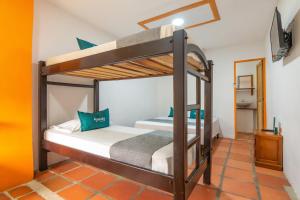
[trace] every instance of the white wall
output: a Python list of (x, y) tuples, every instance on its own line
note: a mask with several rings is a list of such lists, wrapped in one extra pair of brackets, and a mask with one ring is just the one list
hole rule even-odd
[(110, 110), (111, 120), (112, 124), (124, 125), (129, 126), (134, 126), (134, 122), (138, 120), (144, 119), (148, 119), (156, 117), (156, 84), (157, 80), (154, 78), (144, 78), (146, 79), (126, 80), (116, 81), (100, 82), (100, 109), (109, 108)]
[[(299, 131), (300, 109), (300, 92), (299, 94), (300, 82), (299, 76), (300, 72), (300, 28), (300, 12), (297, 17), (294, 29), (295, 42), (293, 48), (290, 53), (290, 56), (286, 58), (284, 64), (282, 60), (272, 64), (269, 34), (267, 34), (266, 41), (267, 71), (267, 99), (268, 123), (269, 127), (272, 127), (272, 117), (275, 115), (282, 124), (284, 141), (284, 171), (286, 175), (298, 196), (300, 198), (300, 173), (299, 171), (300, 167), (299, 144), (300, 138)], [(300, 8), (300, 1), (294, 0), (287, 1), (285, 0), (280, 0), (278, 6), (278, 7), (283, 19), (283, 26), (286, 27), (294, 17), (296, 13)], [(291, 61), (290, 57), (294, 58)]]
[[(156, 87), (157, 92), (156, 103), (157, 101), (156, 108), (157, 112), (157, 116), (166, 116), (169, 114), (170, 108), (173, 104), (173, 76), (169, 76), (167, 77), (163, 77), (157, 78), (157, 89)], [(190, 104), (196, 104), (196, 78), (191, 75), (188, 75), (187, 84), (187, 89), (188, 87), (187, 94), (187, 103)], [(202, 93), (202, 97), (204, 94), (204, 83), (205, 82), (201, 81), (202, 83), (201, 91)], [(202, 99), (202, 109), (204, 105), (204, 99)]]
[(242, 45), (223, 48), (215, 49), (210, 49), (205, 51), (207, 58), (213, 60), (214, 64), (214, 82), (213, 86), (214, 94), (213, 92), (214, 104), (214, 115), (220, 119), (220, 123), (224, 138), (225, 137), (234, 138), (234, 80), (234, 61), (254, 58), (263, 57), (265, 55), (263, 42), (257, 42), (259, 43), (246, 44)]

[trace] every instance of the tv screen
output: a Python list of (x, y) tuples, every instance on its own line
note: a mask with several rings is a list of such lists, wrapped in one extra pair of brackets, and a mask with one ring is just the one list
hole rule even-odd
[(277, 8), (276, 9), (274, 15), (271, 29), (270, 34), (271, 45), (272, 57), (273, 62), (280, 60), (282, 57), (286, 56), (291, 46), (289, 34), (284, 31), (282, 27), (281, 16)]

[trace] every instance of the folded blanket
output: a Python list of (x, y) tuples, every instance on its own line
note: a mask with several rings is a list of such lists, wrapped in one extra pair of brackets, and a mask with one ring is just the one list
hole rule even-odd
[(169, 144), (173, 141), (173, 133), (166, 131), (154, 131), (149, 133), (148, 133), (127, 139), (116, 143), (111, 146), (110, 151), (110, 157), (115, 160), (130, 164), (144, 168), (151, 169), (152, 165), (152, 156), (156, 151), (165, 146)]

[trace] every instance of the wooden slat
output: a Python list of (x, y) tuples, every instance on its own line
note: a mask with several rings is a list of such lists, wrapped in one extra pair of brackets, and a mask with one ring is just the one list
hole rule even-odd
[(65, 73), (63, 73), (63, 75), (75, 77), (86, 78), (92, 79), (90, 78), (101, 80), (104, 78), (95, 77), (97, 76), (91, 77), (87, 75), (73, 74), (72, 74), (69, 72)]
[(122, 63), (117, 65), (120, 66), (121, 66), (125, 68), (134, 70), (149, 74), (150, 75), (157, 75), (162, 74), (164, 73), (158, 72), (157, 71), (147, 68), (146, 68), (140, 65), (135, 64), (135, 63), (130, 62), (128, 63)]
[(173, 57), (169, 55), (163, 55), (165, 56), (160, 56), (151, 58), (151, 60), (153, 60), (163, 65), (170, 66), (168, 67), (173, 68)]
[(201, 62), (197, 61), (197, 60), (190, 56), (188, 56), (188, 64), (194, 67), (198, 70), (199, 70), (203, 71), (204, 69), (204, 67)]
[[(170, 66), (168, 67), (173, 67), (173, 55), (172, 54), (168, 55), (161, 56), (150, 58), (150, 59), (155, 61), (163, 65)], [(193, 58), (194, 57), (189, 56), (188, 57), (187, 62), (188, 60), (188, 65), (198, 71), (203, 71), (204, 69), (203, 64), (198, 61)]]
[(173, 70), (168, 67), (157, 62), (153, 62), (153, 61), (146, 59), (142, 59), (144, 60), (137, 60), (132, 63), (134, 63), (138, 64), (147, 68), (151, 69), (164, 73), (172, 73)]
[(117, 65), (113, 65), (111, 66), (106, 66), (107, 69), (113, 69), (113, 70), (127, 73), (137, 76), (143, 76), (146, 74), (144, 73), (133, 70), (127, 69), (123, 67)]
[(96, 70), (82, 70), (84, 71), (79, 71), (76, 73), (85, 73), (86, 75), (90, 74), (95, 75), (101, 77), (106, 77), (108, 78), (113, 77), (117, 78), (124, 77), (123, 75), (119, 75), (108, 73), (103, 72), (99, 72)]
[(67, 72), (64, 74), (68, 75), (77, 76), (87, 78), (101, 79), (104, 78), (104, 79), (106, 78), (110, 78), (112, 77), (103, 75), (88, 73), (81, 71), (78, 71), (74, 72)]
[(101, 67), (96, 67), (98, 68), (93, 68), (86, 70), (83, 71), (88, 71), (97, 73), (102, 74), (102, 73), (107, 75), (110, 76), (110, 75), (117, 76), (125, 76), (134, 77), (136, 76), (128, 73), (120, 72), (109, 69), (108, 69)]

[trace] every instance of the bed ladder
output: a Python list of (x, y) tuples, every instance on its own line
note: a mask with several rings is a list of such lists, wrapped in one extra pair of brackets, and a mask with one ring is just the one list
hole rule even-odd
[[(175, 32), (173, 37), (174, 71), (173, 81), (174, 93), (174, 175), (174, 200), (187, 200), (193, 189), (202, 175), (204, 175), (204, 184), (210, 184), (211, 172), (211, 145), (212, 141), (211, 137), (212, 107), (212, 61), (207, 62), (205, 57), (201, 50), (197, 46), (187, 44), (187, 35), (185, 30)], [(187, 80), (188, 74), (196, 78), (196, 104), (191, 105), (187, 105)], [(187, 53), (194, 53), (202, 62), (206, 62), (206, 69), (203, 73), (195, 70), (187, 65)], [(201, 121), (200, 117), (201, 103), (201, 80), (204, 81), (205, 122), (204, 127), (204, 147), (203, 152), (201, 146)], [(196, 110), (196, 136), (192, 139), (188, 141), (188, 132), (187, 113), (192, 110)], [(188, 151), (192, 148), (196, 148), (196, 154), (192, 173), (188, 174), (189, 167), (188, 164)]]

